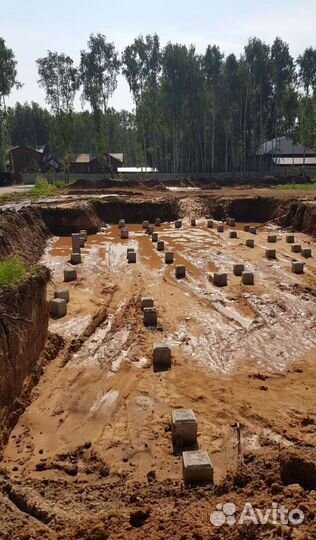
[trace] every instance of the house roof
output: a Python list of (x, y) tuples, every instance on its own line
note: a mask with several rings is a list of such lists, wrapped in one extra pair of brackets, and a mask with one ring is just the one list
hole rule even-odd
[(94, 155), (93, 157), (91, 154), (78, 154), (75, 159), (73, 163), (80, 163), (84, 164), (85, 163), (89, 163), (95, 159), (96, 159)]
[[(272, 140), (264, 142), (259, 148), (257, 154), (258, 155), (299, 155), (304, 156), (304, 146), (300, 143), (295, 143), (291, 138), (284, 136), (281, 137), (272, 139)], [(305, 155), (316, 155), (316, 152), (312, 150), (305, 147)]]
[(122, 153), (108, 153), (109, 156), (122, 163), (123, 163), (124, 154)]

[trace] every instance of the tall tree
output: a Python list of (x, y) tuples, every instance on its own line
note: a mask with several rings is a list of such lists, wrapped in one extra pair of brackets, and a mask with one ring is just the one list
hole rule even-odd
[[(154, 35), (140, 36), (134, 40), (134, 42), (126, 47), (122, 55), (123, 74), (126, 78), (135, 103), (139, 129), (141, 137), (143, 158), (143, 164), (146, 165), (148, 149), (150, 148), (150, 154), (154, 165), (157, 164), (158, 139), (157, 128), (157, 95), (159, 75), (161, 70), (161, 56), (159, 39), (156, 33)], [(147, 142), (148, 133), (146, 131), (146, 118), (151, 126), (152, 140)]]
[(217, 116), (219, 108), (221, 87), (221, 81), (224, 55), (220, 50), (218, 46), (214, 45), (212, 46), (208, 46), (202, 62), (206, 78), (207, 90), (209, 97), (209, 109), (211, 120), (211, 156), (210, 169), (212, 173), (214, 171), (215, 157), (215, 147), (216, 125)]
[[(88, 43), (88, 51), (81, 51), (80, 71), (83, 88), (82, 99), (89, 103), (93, 112), (98, 138), (98, 153), (102, 156), (107, 146), (109, 153), (111, 150), (111, 145), (109, 125), (109, 120), (107, 117), (109, 99), (113, 94), (117, 86), (117, 77), (120, 67), (120, 62), (118, 54), (113, 43), (107, 41), (105, 36), (101, 34), (95, 35), (91, 34)], [(105, 132), (104, 119), (106, 119), (107, 127), (107, 136)]]
[(17, 64), (13, 50), (7, 47), (3, 38), (0, 37), (0, 172), (5, 171), (5, 155), (7, 140), (7, 127), (6, 122), (7, 122), (6, 99), (10, 94), (13, 88), (21, 86), (17, 79), (17, 71), (16, 66)]
[(299, 79), (304, 89), (306, 97), (309, 97), (310, 93), (316, 93), (316, 49), (310, 48), (305, 49), (304, 53), (298, 57), (297, 62), (299, 69)]
[(47, 56), (37, 60), (38, 71), (40, 78), (38, 82), (41, 87), (45, 89), (46, 101), (54, 115), (52, 126), (55, 135), (54, 140), (54, 146), (61, 156), (64, 156), (71, 151), (72, 137), (72, 116), (75, 96), (79, 86), (78, 71), (72, 59), (63, 53), (59, 54), (56, 52), (48, 51)]

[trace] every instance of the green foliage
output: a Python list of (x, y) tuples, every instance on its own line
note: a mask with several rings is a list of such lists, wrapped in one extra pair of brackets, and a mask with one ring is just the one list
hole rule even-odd
[(28, 195), (38, 197), (48, 197), (56, 195), (56, 189), (55, 185), (49, 183), (46, 178), (40, 175), (38, 175), (36, 179), (36, 182), (34, 186), (27, 194)]
[(276, 186), (276, 189), (281, 190), (295, 190), (312, 191), (316, 191), (316, 182), (314, 183), (310, 183), (300, 184), (290, 183)]
[(25, 278), (27, 274), (27, 269), (24, 262), (20, 258), (16, 257), (9, 257), (0, 263), (0, 287), (14, 286), (22, 282)]

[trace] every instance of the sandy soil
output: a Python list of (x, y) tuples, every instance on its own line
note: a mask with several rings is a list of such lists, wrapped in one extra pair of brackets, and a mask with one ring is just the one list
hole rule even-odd
[[(16, 538), (130, 538), (134, 539), (278, 538), (314, 538), (311, 515), (316, 496), (299, 488), (270, 488), (279, 479), (278, 456), (281, 447), (312, 447), (315, 442), (315, 385), (316, 325), (315, 302), (316, 247), (314, 239), (296, 232), (296, 242), (313, 249), (314, 257), (305, 260), (305, 274), (291, 274), (291, 260), (302, 260), (301, 254), (291, 254), (291, 246), (285, 242), (285, 231), (273, 227), (260, 227), (256, 236), (244, 232), (237, 223), (238, 239), (229, 239), (227, 225), (223, 234), (207, 228), (203, 219), (193, 228), (185, 218), (181, 230), (168, 223), (156, 228), (167, 249), (174, 251), (176, 263), (165, 266), (164, 257), (139, 224), (129, 225), (129, 240), (120, 240), (118, 226), (112, 226), (89, 238), (82, 252), (82, 264), (78, 266), (78, 281), (67, 285), (71, 297), (66, 318), (50, 321), (50, 330), (64, 336), (67, 346), (49, 366), (33, 393), (33, 400), (11, 434), (2, 465), (10, 481), (10, 499), (15, 508), (2, 508), (5, 516), (11, 515), (11, 525), (6, 524), (3, 531), (14, 532)], [(291, 506), (305, 501), (306, 523), (295, 529), (268, 526), (260, 531), (220, 532), (209, 523), (209, 516), (219, 502), (253, 500), (262, 505), (288, 499)], [(173, 451), (170, 433), (170, 412), (177, 407), (193, 408), (198, 420), (198, 447), (208, 451), (215, 469), (215, 489), (182, 490), (181, 456)], [(62, 273), (71, 253), (71, 239), (54, 237), (49, 242), (42, 262), (53, 270), (53, 279), (47, 295), (52, 298), (54, 289), (63, 288)], [(154, 343), (166, 341), (172, 347), (172, 370), (165, 372), (153, 373), (152, 352)], [(140, 303), (141, 296), (152, 296), (159, 313), (157, 329), (144, 328)], [(238, 464), (236, 422), (242, 426), (242, 448), (249, 475), (248, 483), (235, 486)], [(231, 270), (235, 262), (243, 262), (255, 275), (255, 286), (244, 286)], [(213, 285), (209, 275), (216, 271), (228, 272), (228, 286), (220, 289)], [(180, 280), (175, 279), (175, 265), (186, 264), (187, 278)], [(126, 247), (134, 247), (137, 253), (137, 264), (127, 264)], [(265, 259), (266, 247), (277, 248), (277, 260)], [(278, 244), (267, 244), (266, 237), (273, 230), (278, 236)], [(255, 238), (255, 249), (245, 247), (245, 238)]]

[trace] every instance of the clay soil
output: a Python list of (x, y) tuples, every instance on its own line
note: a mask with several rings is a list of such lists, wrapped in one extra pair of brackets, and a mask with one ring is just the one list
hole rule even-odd
[[(49, 331), (61, 335), (66, 345), (46, 368), (32, 395), (32, 402), (19, 419), (5, 448), (0, 479), (0, 538), (7, 540), (38, 539), (77, 540), (187, 540), (284, 538), (302, 540), (315, 539), (316, 484), (300, 481), (294, 476), (282, 477), (282, 460), (292, 449), (305, 459), (313, 452), (315, 441), (315, 389), (316, 324), (315, 311), (316, 244), (311, 236), (296, 231), (295, 242), (313, 249), (314, 257), (307, 260), (292, 252), (285, 240), (286, 230), (273, 224), (260, 227), (256, 236), (244, 232), (242, 223), (236, 223), (238, 239), (230, 239), (227, 225), (223, 234), (207, 228), (205, 218), (199, 218), (197, 227), (191, 227), (189, 217), (194, 215), (194, 205), (183, 204), (186, 213), (181, 230), (168, 221), (156, 229), (167, 250), (175, 252), (175, 263), (166, 266), (163, 255), (138, 223), (129, 224), (129, 240), (120, 240), (118, 225), (109, 225), (89, 238), (82, 250), (82, 264), (77, 266), (78, 280), (66, 285), (70, 292), (67, 317), (50, 320)], [(170, 414), (173, 408), (193, 408), (198, 420), (198, 448), (208, 451), (215, 470), (214, 486), (187, 488), (183, 486), (181, 456), (171, 445)], [(296, 527), (278, 523), (213, 526), (209, 518), (218, 505), (233, 502), (240, 514), (246, 501), (266, 512), (274, 502), (304, 511), (304, 522)], [(48, 288), (48, 300), (56, 289), (64, 288), (63, 270), (71, 254), (71, 240), (68, 236), (50, 238), (41, 262), (52, 270), (52, 280)], [(155, 373), (152, 367), (153, 344), (166, 341), (172, 348), (172, 369)], [(140, 301), (142, 296), (153, 296), (158, 312), (158, 326), (154, 329), (144, 327)], [(255, 286), (244, 286), (232, 272), (233, 263), (242, 262), (255, 274)], [(213, 271), (228, 272), (228, 287), (215, 288), (211, 279)], [(291, 273), (292, 259), (305, 261), (305, 272), (301, 276)], [(137, 253), (137, 264), (127, 264), (126, 247), (134, 247)], [(185, 265), (188, 275), (179, 281), (175, 277), (175, 264)], [(266, 247), (277, 248), (277, 259), (272, 261), (265, 258)], [(236, 423), (241, 425), (241, 456), (237, 444)], [(268, 232), (277, 234), (278, 244), (267, 244)], [(255, 249), (245, 247), (246, 237), (255, 239)]]

